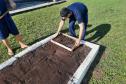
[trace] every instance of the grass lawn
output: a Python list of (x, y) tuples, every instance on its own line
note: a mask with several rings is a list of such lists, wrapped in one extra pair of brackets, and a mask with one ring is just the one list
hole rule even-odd
[[(125, 34), (126, 28), (125, 29), (126, 22), (126, 18), (125, 20), (126, 14), (126, 10), (125, 8), (126, 0), (68, 0), (70, 1), (64, 3), (47, 7), (28, 12), (22, 13), (23, 14), (14, 15), (13, 18), (19, 30), (24, 37), (24, 41), (28, 44), (30, 45), (52, 34), (56, 32), (58, 25), (59, 20), (60, 22), (59, 11), (62, 7), (63, 7), (68, 5), (74, 2), (79, 1), (84, 3), (88, 6), (89, 12), (89, 24), (92, 24), (92, 26), (88, 27), (87, 31), (86, 40), (93, 42), (94, 42), (101, 45), (100, 51), (97, 57), (91, 67), (82, 84), (125, 84), (126, 82), (126, 43), (125, 45), (126, 39), (126, 32)], [(8, 52), (7, 51), (5, 47), (0, 43), (0, 62), (2, 62), (8, 59), (9, 57), (6, 53)], [(12, 46), (15, 52), (16, 53), (20, 52), (19, 46), (15, 41), (14, 37), (10, 35), (9, 39)], [(66, 25), (64, 27), (63, 31), (67, 33), (68, 28), (68, 24), (66, 21)], [(76, 31), (78, 32), (78, 28)]]

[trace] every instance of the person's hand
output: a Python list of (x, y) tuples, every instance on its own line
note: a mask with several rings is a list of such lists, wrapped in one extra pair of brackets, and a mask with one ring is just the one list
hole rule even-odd
[(11, 8), (8, 10), (12, 10), (16, 8), (16, 3), (14, 1), (10, 0), (10, 4)]
[(57, 31), (56, 33), (56, 37), (57, 36), (61, 33)]
[(80, 40), (78, 38), (75, 42), (75, 45), (78, 46), (80, 45)]
[(0, 19), (2, 19), (2, 12), (0, 10)]
[(0, 15), (0, 19), (2, 19), (8, 12), (7, 10), (4, 14)]
[(3, 15), (1, 15), (0, 18), (1, 20), (3, 17)]
[(72, 51), (79, 46), (80, 46), (80, 40), (78, 38), (75, 42), (74, 46), (72, 47)]
[(14, 10), (16, 7), (16, 3), (12, 3), (11, 6)]
[(2, 19), (2, 16), (0, 14), (0, 19)]

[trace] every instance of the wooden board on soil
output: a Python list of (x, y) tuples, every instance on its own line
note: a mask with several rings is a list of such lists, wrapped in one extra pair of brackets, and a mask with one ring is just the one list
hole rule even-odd
[(52, 40), (63, 45), (71, 49), (74, 45), (75, 44), (75, 40), (72, 39), (62, 34), (60, 34), (55, 38)]
[[(0, 71), (0, 84), (66, 84), (73, 75), (79, 66), (83, 61), (86, 57), (90, 51), (91, 50), (90, 48), (86, 46), (82, 46), (76, 49), (75, 51), (71, 52), (63, 48), (56, 45), (49, 41), (50, 42), (48, 42), (42, 46), (38, 47), (37, 49), (33, 51), (28, 53), (14, 62), (13, 64), (5, 68)], [(68, 41), (70, 42), (70, 39), (66, 38), (62, 38), (62, 36), (60, 36), (56, 39), (62, 39), (63, 41), (66, 40), (66, 43), (64, 43), (64, 46), (67, 42)], [(69, 43), (67, 44), (71, 44), (72, 43)]]

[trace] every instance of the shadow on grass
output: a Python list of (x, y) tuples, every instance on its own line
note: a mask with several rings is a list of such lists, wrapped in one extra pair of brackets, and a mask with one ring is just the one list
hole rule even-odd
[(87, 39), (86, 40), (90, 42), (97, 42), (101, 39), (110, 31), (111, 25), (109, 24), (102, 24), (97, 26), (91, 30), (86, 32), (86, 35), (96, 31), (96, 33), (91, 37)]

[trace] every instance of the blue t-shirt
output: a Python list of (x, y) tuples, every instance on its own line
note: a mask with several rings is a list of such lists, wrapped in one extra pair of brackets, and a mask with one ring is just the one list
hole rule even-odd
[(88, 10), (86, 6), (83, 4), (79, 2), (76, 2), (72, 4), (67, 7), (69, 9), (72, 11), (72, 16), (69, 18), (73, 20), (77, 20), (79, 22), (77, 23), (85, 22), (83, 23), (87, 22), (87, 19), (86, 18), (88, 14)]

